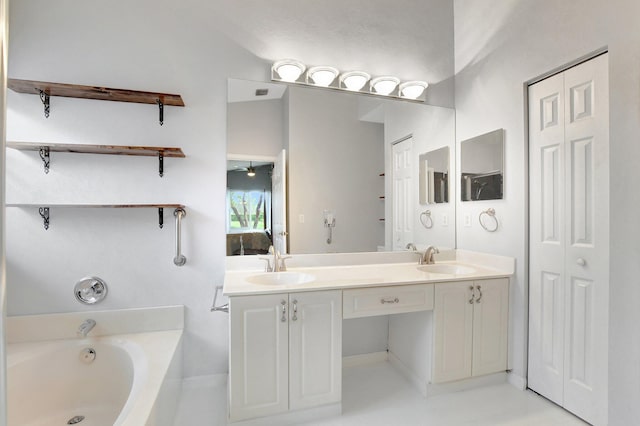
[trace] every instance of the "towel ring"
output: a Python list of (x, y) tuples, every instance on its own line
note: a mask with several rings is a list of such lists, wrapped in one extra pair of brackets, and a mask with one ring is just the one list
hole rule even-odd
[(431, 216), (431, 212), (430, 210), (426, 210), (420, 214), (420, 221), (425, 228), (430, 229), (433, 227), (433, 220)]
[[(495, 232), (498, 228), (499, 224), (495, 214), (495, 210), (492, 208), (488, 208), (488, 209), (481, 212), (479, 216), (479, 222), (483, 229), (484, 229), (489, 232)], [(493, 219), (494, 225), (492, 226), (487, 226), (483, 221), (483, 216), (485, 215)]]

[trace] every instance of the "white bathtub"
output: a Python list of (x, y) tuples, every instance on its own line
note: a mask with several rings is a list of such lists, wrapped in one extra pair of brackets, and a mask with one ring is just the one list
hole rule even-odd
[[(182, 330), (147, 331), (124, 334), (108, 334), (109, 329), (118, 329), (127, 322), (127, 314), (139, 317), (141, 309), (94, 313), (45, 315), (29, 317), (16, 317), (13, 328), (9, 317), (9, 343), (7, 347), (8, 426), (40, 426), (67, 425), (70, 420), (84, 418), (76, 425), (83, 426), (168, 426), (172, 425), (181, 384), (181, 346)], [(98, 323), (87, 338), (59, 338), (57, 331), (82, 322), (81, 318), (94, 318)], [(56, 340), (11, 342), (18, 334), (15, 325), (24, 332), (34, 328), (41, 334), (41, 328), (49, 328)], [(84, 361), (83, 350), (88, 348), (95, 350), (95, 359), (89, 363)], [(59, 326), (52, 326), (53, 317), (61, 319)], [(159, 313), (155, 311), (143, 316), (149, 321), (148, 316)]]

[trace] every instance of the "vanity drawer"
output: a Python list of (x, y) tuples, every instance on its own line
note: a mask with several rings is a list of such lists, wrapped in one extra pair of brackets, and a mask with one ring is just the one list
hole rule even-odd
[(354, 318), (402, 313), (429, 310), (433, 310), (434, 298), (434, 284), (417, 284), (413, 285), (392, 286), (345, 290), (343, 292), (343, 318)]

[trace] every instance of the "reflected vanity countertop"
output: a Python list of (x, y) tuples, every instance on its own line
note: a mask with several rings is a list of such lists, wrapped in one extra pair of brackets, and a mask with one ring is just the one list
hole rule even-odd
[[(451, 250), (437, 256), (435, 265), (418, 265), (416, 253), (404, 252), (400, 254), (386, 253), (323, 255), (295, 255), (287, 261), (287, 272), (264, 272), (263, 262), (258, 259), (246, 259), (246, 268), (241, 268), (237, 260), (226, 268), (224, 284), (224, 296), (235, 296), (370, 287), (484, 279), (512, 276), (514, 272), (515, 262), (514, 258), (460, 250)], [(326, 256), (336, 256), (339, 264), (331, 265), (331, 258)], [(344, 264), (350, 260), (353, 264)]]

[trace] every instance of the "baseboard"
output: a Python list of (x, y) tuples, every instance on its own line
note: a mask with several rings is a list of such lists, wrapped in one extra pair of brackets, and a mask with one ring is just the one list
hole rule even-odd
[(412, 383), (421, 393), (425, 398), (427, 395), (427, 385), (425, 380), (421, 380), (418, 376), (415, 375), (413, 371), (402, 362), (396, 355), (389, 351), (388, 355), (388, 359), (390, 363), (398, 372)]
[(343, 368), (346, 368), (361, 365), (366, 365), (374, 363), (383, 362), (387, 361), (389, 355), (387, 351), (383, 351), (381, 352), (376, 352), (358, 355), (349, 356), (343, 357), (342, 364)]
[(453, 382), (434, 384), (431, 383), (427, 384), (427, 397), (441, 394), (450, 393), (473, 389), (500, 384), (507, 382), (507, 372), (501, 372), (484, 376), (465, 379)]
[(523, 391), (527, 389), (527, 380), (526, 378), (516, 374), (512, 372), (508, 372), (507, 379), (508, 383), (520, 390)]
[(303, 410), (295, 411), (264, 417), (233, 422), (228, 421), (228, 425), (239, 426), (271, 426), (276, 425), (281, 426), (298, 425), (312, 422), (322, 418), (325, 418), (342, 415), (342, 403), (336, 403)]

